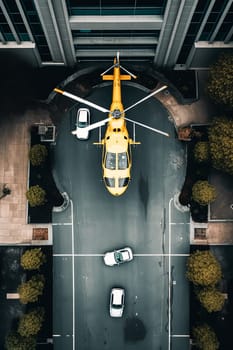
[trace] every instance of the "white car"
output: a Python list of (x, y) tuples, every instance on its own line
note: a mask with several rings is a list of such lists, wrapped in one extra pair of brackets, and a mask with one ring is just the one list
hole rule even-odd
[(78, 139), (83, 140), (87, 140), (89, 137), (89, 130), (86, 129), (86, 127), (90, 125), (90, 113), (89, 109), (85, 108), (80, 108), (77, 113), (76, 124), (76, 130), (75, 130), (71, 133), (75, 134)]
[(126, 262), (133, 260), (133, 253), (131, 248), (127, 247), (126, 247), (110, 252), (106, 252), (104, 255), (104, 263), (109, 266), (119, 265)]
[(122, 317), (124, 308), (125, 300), (125, 293), (124, 289), (120, 288), (112, 288), (110, 295), (110, 316), (113, 317)]

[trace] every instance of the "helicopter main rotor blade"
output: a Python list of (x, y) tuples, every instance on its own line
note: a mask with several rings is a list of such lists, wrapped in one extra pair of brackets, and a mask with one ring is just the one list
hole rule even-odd
[[(110, 118), (107, 118), (103, 120), (92, 124), (84, 128), (86, 130), (92, 130), (96, 128), (100, 127), (104, 125), (111, 119), (112, 119), (112, 117), (108, 117)], [(77, 130), (73, 130), (72, 133), (72, 134), (76, 135), (74, 134), (77, 134)]]
[(94, 103), (77, 96), (68, 92), (55, 88), (54, 91), (65, 96), (70, 98), (74, 100), (87, 105), (93, 108), (105, 113), (109, 113), (110, 112), (109, 110)]
[(165, 136), (169, 137), (171, 136), (167, 133), (157, 129), (151, 127), (142, 123), (138, 122), (135, 121), (125, 117), (124, 119), (135, 124), (150, 130), (156, 132)]
[(122, 113), (123, 113), (129, 110), (139, 104), (143, 102), (148, 99), (154, 95), (167, 88), (167, 86), (165, 85), (160, 88), (154, 91), (145, 97), (134, 104), (125, 109)]

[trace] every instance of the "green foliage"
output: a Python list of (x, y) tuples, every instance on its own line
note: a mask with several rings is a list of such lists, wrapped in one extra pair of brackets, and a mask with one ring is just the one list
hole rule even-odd
[(194, 148), (194, 157), (196, 161), (201, 163), (202, 162), (208, 162), (210, 158), (209, 153), (209, 144), (208, 142), (200, 141), (201, 142), (197, 142)]
[(220, 292), (214, 287), (207, 287), (209, 288), (204, 288), (198, 291), (197, 292), (197, 297), (203, 306), (209, 313), (212, 312), (220, 311), (223, 308), (225, 300), (224, 295)]
[(224, 54), (218, 60), (215, 64), (210, 67), (209, 76), (209, 80), (207, 90), (210, 96), (218, 103), (227, 105), (231, 107), (233, 106), (233, 55), (231, 54), (228, 55)]
[(40, 330), (42, 326), (42, 323), (44, 319), (44, 309), (42, 308), (37, 308), (27, 313), (22, 316), (19, 322), (18, 329), (18, 333), (23, 337), (28, 337), (36, 335)]
[(33, 166), (40, 166), (45, 160), (48, 154), (48, 153), (47, 149), (45, 145), (37, 144), (33, 146), (32, 147), (29, 152), (29, 158)]
[(39, 185), (34, 185), (36, 186), (31, 186), (26, 193), (26, 196), (30, 206), (33, 207), (40, 206), (44, 204), (46, 200), (45, 199), (46, 194), (45, 190), (40, 187)]
[(31, 279), (26, 282), (21, 283), (18, 288), (18, 292), (20, 296), (20, 301), (22, 304), (26, 304), (30, 302), (35, 302), (38, 300), (39, 296), (43, 294), (44, 284), (44, 276), (42, 275), (34, 275)]
[(220, 264), (212, 253), (208, 250), (202, 251), (197, 250), (190, 255), (187, 261), (187, 271), (186, 275), (188, 279), (196, 285), (207, 286), (213, 286), (220, 280), (222, 275), (221, 268)]
[(42, 264), (45, 263), (46, 259), (46, 257), (44, 253), (42, 252), (41, 248), (36, 248), (28, 250), (21, 256), (21, 261), (20, 263), (23, 268), (29, 270), (34, 270), (39, 269)]
[(218, 117), (214, 118), (213, 122), (209, 130), (209, 134), (210, 154), (213, 167), (233, 175), (233, 119), (228, 118), (224, 117)]
[(199, 348), (197, 349), (206, 350), (215, 350), (219, 349), (219, 342), (215, 333), (212, 329), (211, 327), (210, 327), (206, 324), (199, 326), (193, 328), (193, 335), (195, 343), (195, 345)]
[(192, 196), (193, 200), (201, 205), (207, 205), (215, 200), (217, 195), (216, 196), (216, 192), (215, 187), (209, 184), (208, 181), (198, 181), (193, 185), (192, 190)]
[(22, 337), (17, 333), (13, 333), (12, 331), (6, 338), (5, 345), (5, 349), (8, 350), (36, 350), (36, 340), (34, 337), (30, 337), (24, 338), (26, 337)]

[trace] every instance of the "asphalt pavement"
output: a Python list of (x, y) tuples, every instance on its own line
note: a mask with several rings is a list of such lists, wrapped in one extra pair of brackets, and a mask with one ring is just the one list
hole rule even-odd
[[(189, 336), (189, 297), (188, 284), (184, 272), (185, 260), (189, 252), (189, 215), (178, 211), (174, 206), (173, 197), (179, 190), (184, 180), (186, 168), (185, 153), (185, 146), (177, 140), (173, 123), (167, 111), (158, 100), (152, 99), (128, 112), (127, 117), (146, 124), (170, 133), (170, 139), (136, 126), (136, 138), (141, 144), (132, 149), (133, 161), (132, 179), (126, 192), (122, 197), (116, 198), (110, 195), (103, 185), (101, 165), (101, 149), (92, 144), (98, 139), (98, 130), (92, 131), (89, 141), (78, 141), (70, 132), (75, 126), (75, 113), (67, 112), (58, 130), (57, 143), (55, 149), (54, 160), (56, 177), (64, 190), (69, 194), (72, 201), (71, 207), (67, 211), (67, 216), (55, 214), (53, 221), (54, 243), (54, 289), (60, 291), (54, 295), (54, 340), (56, 349), (62, 349), (66, 343), (68, 349), (97, 350), (102, 348), (111, 349), (130, 349), (133, 343), (134, 349), (170, 349), (172, 343), (174, 349), (187, 348)], [(109, 251), (129, 245), (133, 249), (135, 258), (132, 262), (121, 267), (109, 268), (103, 264), (103, 253)], [(109, 293), (113, 286), (123, 286), (126, 291), (126, 305), (123, 320), (114, 320), (109, 317)], [(128, 84), (123, 86), (124, 106), (126, 107), (148, 94), (142, 89)], [(102, 101), (102, 105), (106, 107), (111, 103), (111, 85), (95, 89), (89, 97), (92, 102)], [(92, 123), (101, 119), (101, 113), (91, 110)], [(184, 312), (180, 319), (180, 307), (181, 294)], [(140, 335), (140, 340), (135, 340), (131, 335), (136, 332)], [(176, 284), (171, 296), (172, 279)], [(132, 127), (128, 122), (130, 134), (132, 135)], [(178, 337), (170, 337), (173, 331)]]

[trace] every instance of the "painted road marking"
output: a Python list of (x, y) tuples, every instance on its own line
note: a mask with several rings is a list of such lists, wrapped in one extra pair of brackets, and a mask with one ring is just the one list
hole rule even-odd
[(52, 226), (71, 226), (72, 224), (72, 222), (68, 223), (70, 222), (66, 223), (52, 223)]
[[(169, 207), (168, 230), (168, 253), (142, 253), (134, 254), (135, 257), (168, 257), (168, 350), (171, 350), (171, 338), (179, 337), (182, 338), (189, 338), (189, 335), (172, 335), (171, 332), (172, 313), (171, 309), (172, 309), (171, 291), (172, 285), (176, 281), (172, 281), (171, 270), (171, 257), (187, 257), (191, 254), (171, 254), (172, 249), (171, 244), (172, 244), (171, 235), (171, 226), (182, 225), (190, 225), (190, 222), (184, 223), (181, 222), (177, 223), (171, 221), (171, 205), (174, 199), (172, 197), (169, 201)], [(71, 232), (72, 232), (72, 254), (53, 254), (54, 257), (72, 257), (72, 280), (73, 302), (73, 350), (75, 350), (75, 305), (75, 282), (74, 259), (76, 257), (103, 257), (105, 254), (91, 253), (74, 253), (74, 233), (73, 210), (73, 203), (71, 199), (71, 222), (63, 223), (53, 223), (52, 226), (71, 226), (72, 228)], [(59, 337), (62, 335), (57, 334), (53, 334), (54, 337)]]
[[(56, 254), (56, 253), (52, 255), (56, 257), (73, 257), (71, 256), (78, 257), (97, 257), (104, 256), (104, 254), (93, 253), (87, 254), (89, 253), (73, 253), (75, 254), (69, 253), (65, 254), (59, 253)], [(157, 253), (159, 254), (134, 254), (134, 257), (171, 257), (183, 257), (191, 255), (189, 254), (172, 254), (166, 253), (168, 254)]]
[(177, 334), (179, 335), (172, 334), (174, 335), (170, 335), (173, 337), (182, 338), (188, 338), (191, 336), (189, 334), (181, 335)]
[(74, 267), (74, 232), (73, 215), (73, 202), (74, 201), (70, 200), (71, 206), (71, 213), (72, 231), (72, 284), (73, 296), (72, 294), (73, 300), (73, 350), (75, 350), (75, 277), (74, 272), (75, 274)]

